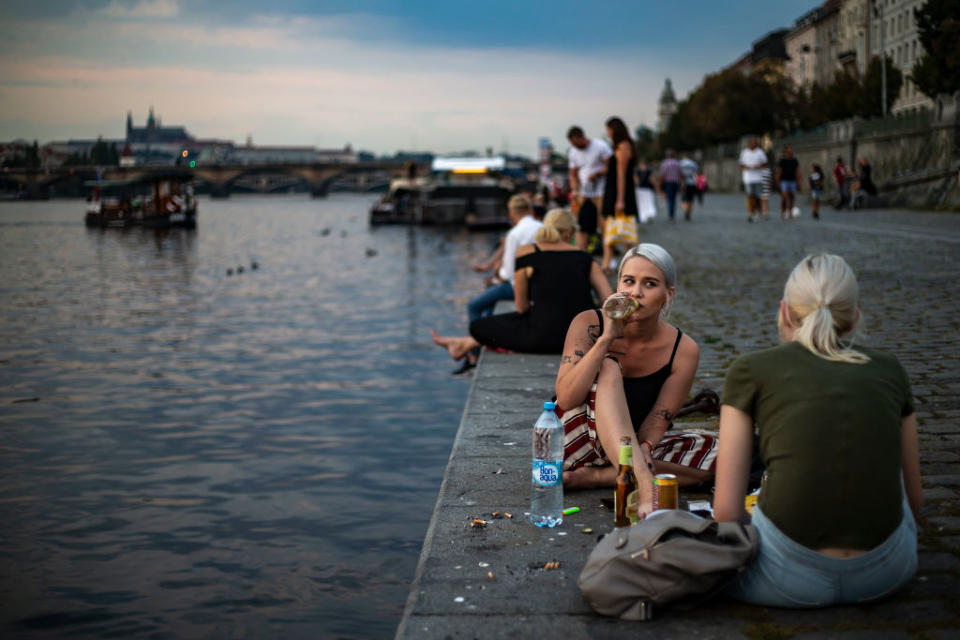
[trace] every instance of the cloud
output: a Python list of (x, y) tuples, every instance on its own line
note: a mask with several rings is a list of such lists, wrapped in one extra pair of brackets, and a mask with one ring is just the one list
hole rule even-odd
[(171, 18), (179, 15), (178, 0), (140, 0), (134, 4), (120, 0), (113, 0), (102, 9), (102, 13), (111, 17), (128, 19), (133, 18)]
[[(0, 52), (0, 94), (6, 115), (0, 117), (0, 139), (24, 136), (46, 140), (68, 137), (120, 136), (127, 109), (141, 122), (151, 104), (167, 125), (182, 124), (197, 137), (241, 140), (250, 132), (258, 144), (314, 144), (333, 147), (349, 142), (356, 147), (381, 152), (414, 147), (444, 152), (509, 144), (511, 151), (534, 155), (537, 137), (550, 135), (561, 148), (566, 127), (577, 122), (592, 135), (602, 134), (602, 122), (611, 115), (621, 115), (630, 126), (653, 123), (664, 67), (652, 53), (640, 64), (631, 56), (614, 57), (598, 53), (408, 45), (368, 36), (390, 25), (368, 16), (323, 18), (262, 16), (234, 25), (157, 23), (138, 18), (120, 24), (102, 21), (21, 23)], [(679, 78), (681, 70), (671, 63), (671, 75), (678, 90), (699, 78), (699, 70)], [(25, 53), (21, 43), (49, 43)], [(34, 123), (33, 131), (22, 131), (24, 119)]]

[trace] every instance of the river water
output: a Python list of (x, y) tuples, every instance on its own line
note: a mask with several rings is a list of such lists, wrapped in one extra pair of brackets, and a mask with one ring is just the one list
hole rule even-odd
[(450, 375), (454, 363), (429, 341), (428, 328), (464, 331), (466, 301), (481, 285), (468, 265), (488, 252), (492, 238), (458, 229), (369, 228), (365, 214), (373, 198), (346, 194), (315, 200), (300, 195), (201, 200), (197, 231), (93, 230), (82, 226), (82, 201), (0, 204), (0, 631), (4, 637), (295, 638), (391, 638), (401, 614), (470, 382)]

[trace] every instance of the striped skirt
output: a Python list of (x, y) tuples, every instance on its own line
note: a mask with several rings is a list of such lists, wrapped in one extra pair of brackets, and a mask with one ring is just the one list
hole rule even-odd
[[(597, 435), (595, 412), (596, 382), (588, 394), (587, 402), (567, 410), (557, 407), (556, 412), (564, 426), (564, 470), (569, 471), (585, 466), (601, 467), (613, 464), (605, 452)], [(718, 440), (715, 434), (701, 430), (677, 431), (668, 430), (660, 441), (655, 444), (652, 455), (654, 459), (689, 467), (704, 471), (715, 471)]]

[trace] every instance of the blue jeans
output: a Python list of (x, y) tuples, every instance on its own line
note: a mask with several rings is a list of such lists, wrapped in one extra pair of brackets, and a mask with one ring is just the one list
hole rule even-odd
[(675, 214), (676, 198), (679, 188), (679, 183), (675, 182), (663, 182), (663, 188), (668, 210), (669, 219), (675, 219)]
[(758, 530), (760, 542), (758, 554), (726, 590), (727, 595), (738, 600), (760, 605), (790, 608), (807, 608), (864, 602), (884, 597), (906, 584), (915, 573), (917, 566), (917, 526), (904, 496), (902, 522), (883, 543), (864, 554), (850, 559), (839, 559), (828, 557), (801, 545), (784, 534), (766, 517), (758, 506), (753, 510), (752, 523)]
[(493, 286), (487, 289), (482, 293), (472, 299), (468, 304), (468, 326), (475, 320), (481, 317), (492, 315), (496, 303), (501, 300), (508, 300), (513, 299), (514, 295), (513, 286), (509, 281)]

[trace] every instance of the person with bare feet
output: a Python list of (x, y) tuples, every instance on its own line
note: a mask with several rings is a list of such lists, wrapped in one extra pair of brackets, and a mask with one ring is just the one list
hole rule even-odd
[(593, 290), (601, 301), (609, 296), (612, 291), (598, 264), (585, 252), (577, 249), (571, 242), (578, 228), (574, 216), (566, 209), (553, 209), (545, 215), (544, 224), (534, 235), (534, 243), (520, 247), (516, 253), (516, 268), (514, 276), (514, 296), (516, 312), (480, 318), (470, 323), (470, 336), (446, 337), (430, 331), (434, 343), (447, 349), (453, 360), (460, 360), (482, 345), (530, 353), (561, 353), (569, 322), (580, 312), (594, 307)]
[(629, 250), (621, 260), (615, 295), (633, 298), (639, 307), (624, 319), (614, 319), (597, 309), (581, 312), (569, 326), (556, 382), (557, 403), (565, 431), (563, 484), (567, 489), (613, 487), (617, 473), (610, 456), (617, 453), (621, 436), (630, 438), (633, 445), (633, 466), (639, 486), (639, 511), (642, 518), (651, 512), (653, 474), (675, 473), (681, 486), (697, 485), (712, 478), (717, 445), (716, 438), (704, 433), (665, 433), (689, 393), (699, 361), (699, 348), (694, 340), (666, 321), (675, 292), (676, 268), (671, 255), (659, 245), (644, 243)]

